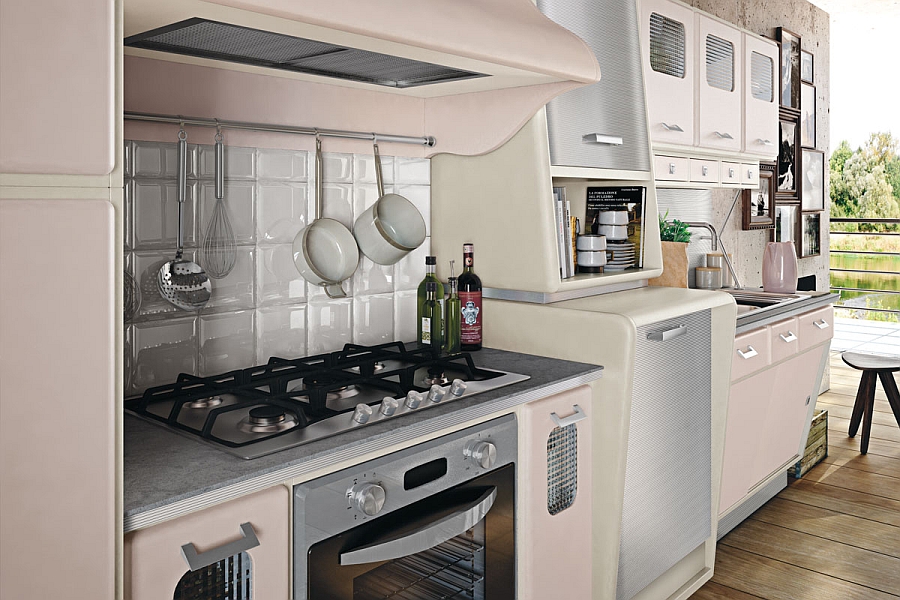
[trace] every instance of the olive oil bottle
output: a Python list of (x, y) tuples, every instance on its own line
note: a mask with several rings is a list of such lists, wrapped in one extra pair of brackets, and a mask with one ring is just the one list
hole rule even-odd
[(449, 297), (445, 302), (446, 313), (445, 318), (445, 351), (449, 354), (461, 352), (460, 329), (461, 305), (458, 293), (458, 279), (454, 275), (454, 261), (450, 261), (450, 276), (448, 279), (449, 293)]
[(428, 282), (432, 282), (436, 283), (436, 298), (441, 305), (443, 305), (444, 299), (444, 289), (442, 284), (435, 274), (436, 266), (436, 256), (426, 256), (426, 275), (417, 288), (417, 340), (420, 345), (425, 345), (422, 338), (422, 328), (423, 308), (426, 297), (426, 286)]
[(432, 281), (426, 282), (426, 297), (423, 307), (422, 316), (420, 320), (421, 338), (421, 342), (423, 346), (432, 348), (436, 353), (440, 353), (442, 349), (442, 318), (441, 303), (439, 303), (436, 296), (438, 283)]

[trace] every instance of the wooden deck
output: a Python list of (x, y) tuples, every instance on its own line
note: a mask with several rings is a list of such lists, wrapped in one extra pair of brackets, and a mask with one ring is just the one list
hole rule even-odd
[(843, 365), (839, 353), (832, 353), (831, 390), (818, 398), (818, 406), (829, 410), (829, 456), (800, 480), (791, 480), (789, 486), (721, 540), (718, 544), (714, 578), (693, 595), (693, 599), (848, 600), (875, 600), (885, 598), (900, 598), (900, 431), (879, 382), (877, 389), (869, 452), (865, 457), (858, 453), (859, 437), (849, 438), (846, 432), (861, 373)]

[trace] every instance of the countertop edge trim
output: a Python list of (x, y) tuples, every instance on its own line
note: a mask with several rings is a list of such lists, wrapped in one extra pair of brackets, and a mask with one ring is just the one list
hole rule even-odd
[[(741, 323), (737, 323), (735, 333), (736, 335), (757, 329), (797, 315), (802, 314), (829, 304), (832, 304), (841, 297), (839, 294), (831, 293), (816, 297), (794, 304), (788, 304), (783, 311), (774, 311), (768, 312), (761, 318), (752, 322)], [(747, 314), (754, 314), (752, 311)]]

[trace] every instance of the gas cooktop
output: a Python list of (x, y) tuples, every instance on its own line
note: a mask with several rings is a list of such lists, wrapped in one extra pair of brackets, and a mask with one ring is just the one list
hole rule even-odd
[(430, 348), (408, 349), (402, 342), (374, 346), (346, 345), (342, 351), (296, 359), (270, 358), (267, 364), (206, 377), (183, 374), (173, 383), (147, 389), (142, 395), (126, 399), (124, 408), (138, 416), (169, 427), (182, 434), (202, 440), (241, 458), (255, 458), (373, 423), (397, 418), (457, 399), (526, 380), (529, 376), (476, 367), (469, 353), (437, 356)]

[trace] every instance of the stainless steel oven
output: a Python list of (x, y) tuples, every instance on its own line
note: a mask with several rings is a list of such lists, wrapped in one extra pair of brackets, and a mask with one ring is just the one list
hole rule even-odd
[(294, 600), (448, 599), (511, 600), (515, 597), (515, 471), (517, 432), (516, 417), (509, 415), (444, 436), (294, 487)]

